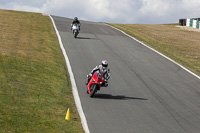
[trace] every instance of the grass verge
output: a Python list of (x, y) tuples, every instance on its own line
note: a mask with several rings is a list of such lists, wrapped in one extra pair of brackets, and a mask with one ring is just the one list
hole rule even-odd
[(182, 65), (189, 69), (198, 75), (200, 75), (200, 32), (191, 31), (185, 30), (179, 27), (178, 26), (177, 28), (178, 24), (173, 24), (155, 25), (135, 24), (112, 24), (108, 24), (111, 25), (119, 29), (136, 38), (141, 41), (160, 52), (177, 62)]
[[(72, 93), (71, 85), (65, 62), (57, 40), (50, 18), (41, 14), (6, 10), (0, 10), (0, 64), (0, 133), (10, 133), (35, 132), (39, 133), (50, 132), (61, 132), (76, 133), (84, 132), (76, 108)], [(70, 108), (71, 120), (67, 121), (64, 119), (68, 108)]]

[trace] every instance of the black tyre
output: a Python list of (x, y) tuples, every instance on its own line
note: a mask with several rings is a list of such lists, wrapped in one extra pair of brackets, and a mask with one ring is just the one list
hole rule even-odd
[(74, 30), (74, 38), (76, 38), (79, 32), (76, 30)]
[(75, 39), (77, 37), (78, 33), (79, 32), (75, 32)]
[(94, 93), (95, 94), (97, 90), (97, 85), (93, 84), (92, 84), (90, 88), (90, 93), (91, 91), (90, 96), (90, 97), (94, 97)]

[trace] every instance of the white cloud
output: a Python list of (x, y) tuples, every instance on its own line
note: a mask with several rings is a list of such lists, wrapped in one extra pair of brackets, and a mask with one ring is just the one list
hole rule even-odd
[(61, 16), (65, 17), (72, 18), (76, 16), (82, 19), (93, 21), (102, 22), (125, 23), (155, 23), (153, 24), (162, 23), (177, 23), (179, 18), (200, 17), (200, 0), (122, 0), (86, 0), (88, 1), (82, 0), (35, 0), (7, 0), (5, 3), (5, 0), (0, 0), (0, 8), (5, 9), (9, 9), (25, 11), (38, 12)]
[(33, 2), (34, 1), (16, 0), (10, 0), (4, 1), (6, 0), (0, 0), (0, 8), (3, 9), (8, 9), (15, 10), (24, 11), (35, 12), (39, 12), (41, 11), (40, 6), (40, 5), (46, 1), (47, 0), (36, 0)]
[(189, 18), (192, 17), (199, 17), (200, 19), (200, 1), (198, 0), (182, 0), (181, 6), (180, 7), (182, 11), (182, 13), (183, 11), (185, 15), (184, 16)]
[(143, 0), (143, 5), (140, 9), (139, 12), (140, 10), (141, 14), (145, 15), (152, 14), (150, 15), (155, 15), (159, 17), (159, 16), (163, 16), (167, 14), (170, 9), (171, 2), (169, 1), (167, 2), (159, 0)]

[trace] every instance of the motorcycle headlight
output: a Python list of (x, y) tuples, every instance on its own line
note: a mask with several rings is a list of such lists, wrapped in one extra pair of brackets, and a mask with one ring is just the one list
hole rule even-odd
[(97, 82), (94, 80), (93, 78), (93, 82)]

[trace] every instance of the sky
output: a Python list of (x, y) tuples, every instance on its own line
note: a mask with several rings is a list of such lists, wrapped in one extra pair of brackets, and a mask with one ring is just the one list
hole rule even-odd
[(70, 18), (78, 17), (80, 20), (84, 20), (98, 22), (118, 23), (127, 24), (159, 24), (178, 23), (180, 18), (200, 18), (200, 0), (0, 0), (0, 9), (5, 9), (23, 11), (44, 13), (63, 17)]

